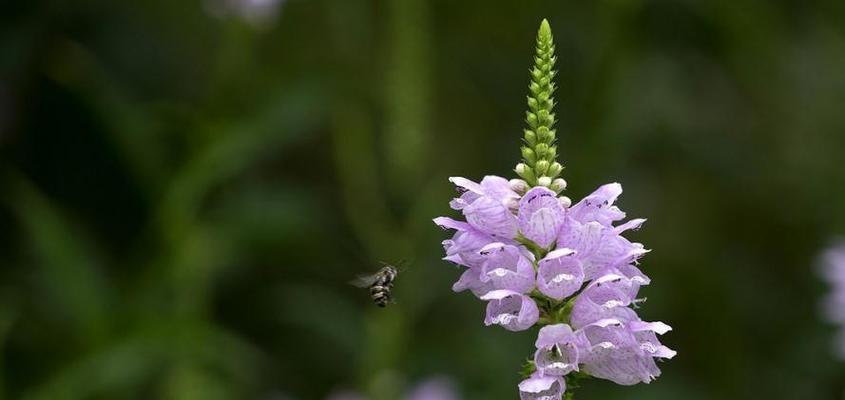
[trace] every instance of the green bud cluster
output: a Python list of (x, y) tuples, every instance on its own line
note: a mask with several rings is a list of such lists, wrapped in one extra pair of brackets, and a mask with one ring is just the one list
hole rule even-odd
[(553, 70), (556, 61), (553, 38), (548, 21), (544, 19), (541, 24), (536, 41), (536, 54), (533, 67), (530, 71), (531, 79), (527, 101), (529, 109), (526, 113), (526, 119), (527, 127), (524, 131), (524, 144), (521, 148), (523, 161), (516, 166), (515, 172), (531, 186), (546, 186), (557, 192), (563, 191), (567, 182), (558, 178), (564, 167), (556, 161), (557, 155), (555, 124), (555, 115), (552, 111), (555, 104), (553, 96), (556, 86), (553, 80), (557, 72)]

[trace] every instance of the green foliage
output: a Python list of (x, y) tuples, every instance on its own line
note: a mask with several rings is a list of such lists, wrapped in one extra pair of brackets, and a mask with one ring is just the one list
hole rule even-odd
[(527, 358), (523, 364), (520, 371), (520, 376), (524, 379), (530, 377), (537, 369), (533, 359)]

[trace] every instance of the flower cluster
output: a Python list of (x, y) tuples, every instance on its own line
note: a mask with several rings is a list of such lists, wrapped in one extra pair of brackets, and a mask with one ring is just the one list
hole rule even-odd
[(831, 285), (833, 290), (826, 298), (824, 304), (824, 313), (827, 320), (842, 327), (835, 345), (836, 352), (839, 357), (845, 360), (845, 239), (836, 245), (827, 250), (823, 255), (822, 276)]
[(650, 381), (660, 374), (654, 358), (672, 358), (675, 352), (662, 345), (656, 337), (672, 328), (660, 322), (643, 322), (634, 310), (639, 289), (651, 280), (636, 267), (638, 259), (647, 252), (641, 244), (629, 241), (621, 235), (626, 231), (639, 228), (645, 220), (635, 219), (615, 225), (626, 216), (614, 203), (623, 190), (618, 183), (604, 185), (575, 205), (567, 198), (541, 185), (528, 190), (524, 181), (487, 176), (479, 184), (463, 178), (450, 178), (462, 194), (451, 202), (451, 207), (462, 212), (466, 222), (446, 217), (435, 218), (434, 222), (441, 227), (456, 231), (453, 237), (443, 242), (447, 260), (467, 268), (452, 288), (456, 291), (469, 290), (481, 300), (487, 301), (485, 325), (499, 325), (510, 331), (525, 330), (538, 323), (545, 325), (539, 332), (534, 359), (535, 373), (519, 385), (524, 399), (557, 399), (566, 390), (564, 376), (573, 371), (581, 371), (589, 375), (627, 385)]
[(537, 34), (536, 52), (529, 90), (521, 162), (513, 169), (521, 179), (508, 180), (497, 176), (485, 176), (479, 184), (461, 177), (450, 178), (460, 193), (449, 205), (463, 214), (464, 221), (441, 216), (433, 221), (440, 227), (455, 231), (453, 238), (443, 242), (447, 260), (466, 268), (452, 288), (456, 291), (468, 290), (487, 303), (485, 325), (498, 325), (510, 331), (523, 331), (537, 324), (542, 326), (537, 337), (535, 354), (519, 387), (522, 399), (560, 400), (564, 394), (571, 398), (567, 386), (575, 377), (592, 376), (624, 385), (649, 382), (660, 374), (654, 359), (672, 358), (676, 353), (660, 343), (657, 337), (672, 329), (662, 322), (644, 322), (635, 312), (639, 288), (651, 280), (637, 268), (638, 259), (648, 252), (641, 244), (631, 242), (622, 235), (627, 231), (638, 229), (646, 220), (634, 219), (621, 223), (626, 216), (614, 203), (623, 190), (618, 183), (605, 184), (574, 205), (568, 197), (559, 195), (566, 187), (566, 181), (559, 177), (564, 167), (557, 161), (554, 103), (554, 43), (549, 23), (544, 19)]

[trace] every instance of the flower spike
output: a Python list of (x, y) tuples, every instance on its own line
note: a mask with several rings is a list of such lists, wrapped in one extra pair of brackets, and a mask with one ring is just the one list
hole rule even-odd
[(544, 18), (538, 32), (536, 42), (536, 54), (534, 58), (534, 65), (530, 71), (531, 81), (529, 85), (529, 94), (527, 99), (528, 109), (526, 116), (527, 127), (524, 131), (524, 144), (521, 148), (523, 161), (515, 167), (515, 172), (531, 186), (543, 186), (548, 187), (558, 193), (565, 188), (566, 182), (562, 179), (557, 179), (563, 169), (562, 165), (556, 161), (557, 154), (555, 124), (555, 116), (553, 109), (555, 104), (553, 96), (556, 89), (554, 79), (556, 72), (554, 68), (556, 60), (552, 33), (548, 21)]

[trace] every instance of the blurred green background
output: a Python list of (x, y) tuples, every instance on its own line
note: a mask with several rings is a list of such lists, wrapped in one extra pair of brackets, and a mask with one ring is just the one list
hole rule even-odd
[[(662, 366), (663, 376), (653, 384), (624, 387), (593, 379), (578, 390), (577, 399), (841, 399), (845, 394), (845, 363), (831, 357), (834, 328), (819, 320), (818, 301), (827, 289), (813, 268), (818, 253), (845, 225), (845, 1), (715, 1), (555, 1), (149, 0), (4, 1), (0, 19), (0, 393), (8, 399), (322, 399), (335, 390), (355, 390), (378, 400), (393, 400), (419, 380), (435, 375), (450, 377), (464, 399), (514, 399), (520, 366), (533, 349), (534, 331), (515, 333), (483, 326), (484, 305), (467, 293), (450, 292), (460, 270), (440, 260), (445, 234), (430, 221), (439, 214), (455, 215), (446, 204), (454, 192), (447, 176), (514, 175), (535, 35), (540, 19), (549, 17), (557, 43), (559, 144), (569, 196), (577, 199), (605, 182), (620, 181), (626, 189), (619, 205), (632, 216), (650, 219), (632, 238), (654, 250), (641, 263), (654, 282), (642, 292), (650, 301), (639, 311), (645, 319), (666, 321), (676, 329), (662, 339), (680, 354)], [(372, 305), (365, 292), (345, 284), (355, 275), (404, 258), (410, 262), (395, 288), (398, 304), (381, 311)]]

